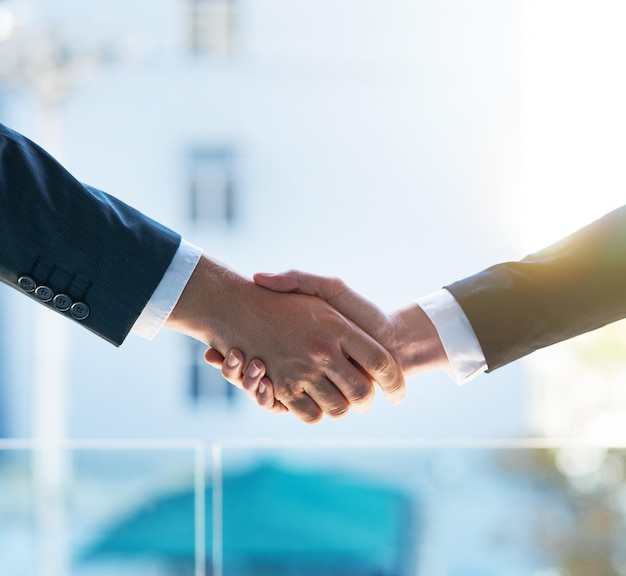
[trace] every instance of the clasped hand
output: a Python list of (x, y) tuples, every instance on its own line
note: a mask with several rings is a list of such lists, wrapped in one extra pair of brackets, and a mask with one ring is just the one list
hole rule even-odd
[[(374, 384), (377, 383), (392, 403), (401, 402), (405, 395), (405, 381), (401, 370), (391, 353), (373, 337), (322, 299), (313, 295), (290, 293), (281, 294), (243, 277), (203, 255), (167, 322), (168, 327), (187, 334), (212, 347), (205, 357), (211, 363), (220, 365), (232, 381), (243, 387), (243, 377), (234, 378), (233, 359), (240, 358), (241, 368), (258, 383), (265, 377), (266, 395), (269, 389), (275, 411), (289, 411), (306, 423), (318, 422), (325, 413), (331, 417), (343, 416), (352, 408), (357, 411), (366, 411), (374, 400)], [(227, 354), (233, 347), (243, 350), (249, 359), (263, 359), (247, 363), (239, 351)]]
[[(280, 297), (281, 313), (274, 318), (265, 339), (265, 353), (257, 354), (239, 344), (224, 353), (213, 346), (205, 353), (205, 361), (219, 369), (228, 381), (244, 390), (248, 396), (262, 407), (275, 414), (291, 412), (305, 422), (316, 422), (325, 413), (332, 417), (344, 416), (351, 405), (357, 411), (363, 411), (372, 404), (375, 381), (393, 404), (402, 401), (405, 395), (404, 376), (445, 367), (447, 359), (435, 328), (421, 308), (413, 304), (392, 314), (386, 314), (370, 302), (347, 287), (341, 280), (321, 277), (296, 271), (281, 274), (258, 274), (253, 278), (258, 286), (271, 291), (267, 293)], [(308, 318), (300, 317), (299, 332), (286, 332), (287, 319), (285, 315), (296, 304), (306, 306), (310, 312)], [(309, 374), (307, 366), (324, 367), (322, 377), (314, 370)], [(308, 299), (294, 302), (287, 299), (298, 295)], [(304, 352), (308, 362), (303, 363), (299, 356)], [(295, 381), (292, 374), (299, 374)]]

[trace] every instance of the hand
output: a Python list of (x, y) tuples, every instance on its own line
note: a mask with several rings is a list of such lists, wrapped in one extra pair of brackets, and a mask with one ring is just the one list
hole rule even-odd
[(324, 412), (334, 418), (344, 415), (351, 406), (360, 411), (366, 410), (374, 399), (373, 381), (377, 382), (393, 403), (404, 399), (405, 386), (403, 377), (393, 358), (382, 346), (326, 303), (315, 297), (297, 294), (280, 294), (263, 288), (203, 256), (166, 323), (168, 327), (190, 335), (214, 348), (222, 355), (236, 344), (250, 358), (263, 358), (276, 399), (303, 421), (312, 423), (319, 420)]
[(248, 397), (261, 407), (276, 415), (287, 413), (289, 409), (274, 397), (273, 383), (265, 376), (266, 370), (264, 363), (260, 359), (255, 359), (250, 362), (246, 371), (244, 373), (245, 359), (241, 351), (235, 349), (228, 351), (225, 358), (218, 351), (210, 347), (205, 354), (205, 361), (216, 369), (220, 369), (224, 378), (228, 381), (244, 391)]
[(387, 315), (368, 300), (352, 290), (342, 280), (335, 278), (327, 278), (299, 271), (293, 270), (280, 274), (254, 274), (254, 281), (260, 286), (279, 292), (291, 292), (316, 296), (324, 300), (344, 316), (351, 320), (386, 348), (393, 356), (405, 376), (414, 375), (448, 366), (448, 360), (435, 327), (422, 309), (414, 303)]
[[(412, 304), (391, 314), (386, 314), (370, 302), (347, 287), (342, 280), (325, 278), (297, 271), (291, 271), (283, 274), (255, 274), (254, 279), (257, 284), (278, 291), (290, 291), (314, 295), (324, 299), (341, 313), (352, 320), (382, 344), (391, 352), (406, 376), (446, 367), (448, 360), (436, 330), (428, 317), (417, 304)], [(214, 351), (207, 351), (207, 361), (217, 368), (221, 367), (225, 378), (245, 390), (247, 395), (263, 407), (275, 413), (279, 413), (272, 392), (271, 382), (264, 378), (262, 388), (252, 374), (242, 371), (244, 361), (240, 351), (234, 350), (238, 363), (231, 367), (225, 367), (222, 356)], [(264, 363), (258, 359), (254, 359), (252, 363), (258, 371), (264, 372)]]

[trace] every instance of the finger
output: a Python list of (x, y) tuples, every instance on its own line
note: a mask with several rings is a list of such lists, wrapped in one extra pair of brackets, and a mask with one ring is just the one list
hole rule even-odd
[(289, 412), (286, 406), (279, 401), (275, 400), (272, 382), (266, 377), (261, 379), (258, 388), (256, 401), (259, 405), (275, 415), (282, 414)]
[(242, 379), (242, 385), (243, 389), (246, 393), (253, 401), (257, 402), (257, 393), (261, 379), (265, 376), (266, 370), (264, 363), (258, 359), (253, 359), (250, 363)]
[[(347, 403), (349, 408), (350, 406), (358, 413), (365, 413), (371, 406), (375, 397), (375, 392), (373, 383), (368, 374), (354, 364), (342, 354), (342, 361), (333, 363), (328, 365), (326, 375), (335, 390), (339, 391)], [(334, 396), (322, 396), (321, 393), (328, 394), (328, 390), (325, 388), (320, 391), (320, 395), (314, 395), (311, 391), (307, 389), (309, 393), (326, 413), (328, 413), (327, 409), (328, 403)]]
[(266, 370), (264, 363), (258, 359), (254, 359), (250, 364), (243, 377), (242, 386), (246, 394), (261, 407), (273, 414), (282, 414), (290, 411), (281, 402), (275, 399), (273, 385), (271, 381), (265, 376)]
[(243, 370), (245, 359), (242, 352), (236, 349), (232, 349), (227, 352), (224, 363), (222, 365), (222, 374), (225, 379), (239, 388), (243, 387), (242, 380), (243, 382)]
[[(275, 291), (284, 292), (293, 292), (315, 296), (328, 301), (340, 298), (348, 294), (352, 296), (358, 296), (340, 279), (320, 276), (297, 270), (290, 270), (282, 273), (258, 273), (254, 274), (253, 278), (256, 284)], [(358, 298), (365, 300), (363, 297)]]
[[(327, 378), (321, 376), (317, 381), (305, 384), (305, 390), (308, 395), (326, 415), (332, 418), (339, 418), (345, 416), (348, 412), (351, 404), (341, 390), (334, 382)], [(350, 364), (346, 359), (346, 364)], [(364, 379), (362, 374), (360, 378)], [(373, 396), (373, 388), (371, 392)]]
[(252, 361), (243, 376), (242, 371), (245, 359), (242, 353), (235, 348), (227, 353), (226, 359), (218, 352), (210, 348), (205, 354), (205, 359), (212, 365), (219, 368), (222, 364), (222, 373), (225, 379), (244, 390), (247, 396), (270, 413), (278, 415), (289, 412), (285, 405), (274, 399), (273, 385), (269, 379), (265, 377), (265, 366), (263, 362), (257, 359)]
[(221, 370), (224, 360), (224, 356), (214, 348), (208, 348), (205, 353), (204, 358), (207, 363), (217, 369)]
[(252, 276), (256, 284), (274, 291), (283, 292), (295, 292), (299, 291), (299, 287), (298, 278), (301, 272), (296, 270), (292, 270), (285, 272), (276, 274), (274, 273), (257, 273)]
[(314, 424), (320, 421), (323, 416), (323, 412), (315, 401), (313, 401), (309, 395), (305, 393), (301, 393), (296, 397), (290, 400), (287, 404), (288, 410), (304, 423), (309, 424)]
[(400, 404), (406, 397), (406, 386), (403, 374), (391, 354), (370, 337), (362, 332), (355, 330), (341, 340), (342, 351), (350, 358), (373, 380), (377, 383), (391, 404)]

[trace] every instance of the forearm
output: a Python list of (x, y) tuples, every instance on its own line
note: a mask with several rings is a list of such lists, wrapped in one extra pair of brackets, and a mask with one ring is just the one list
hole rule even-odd
[[(33, 296), (40, 302), (79, 322), (85, 327), (118, 346), (123, 341), (162, 278), (180, 242), (180, 237), (112, 196), (78, 182), (68, 171), (37, 145), (0, 124), (0, 280)], [(39, 299), (39, 295), (20, 286), (19, 277), (31, 277), (36, 286), (47, 288), (51, 299)], [(66, 304), (60, 308), (55, 307), (55, 295), (63, 296), (62, 302), (80, 302), (88, 312), (77, 317)]]
[(626, 317), (626, 300), (624, 289), (626, 280), (626, 206), (614, 211), (559, 242), (518, 262), (503, 263), (446, 287), (460, 304), (469, 319), (484, 352), (490, 371), (503, 366), (534, 351)]

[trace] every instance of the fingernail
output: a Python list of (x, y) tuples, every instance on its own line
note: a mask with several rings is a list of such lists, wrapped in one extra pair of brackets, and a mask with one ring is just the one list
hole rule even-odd
[(265, 393), (266, 389), (266, 385), (262, 382), (259, 384), (258, 391), (260, 395), (263, 395)]
[(228, 353), (227, 362), (227, 366), (232, 368), (233, 367), (237, 366), (239, 363), (239, 361), (233, 352)]
[(261, 372), (260, 368), (257, 364), (253, 363), (250, 366), (249, 371), (249, 375), (253, 378), (257, 377)]

